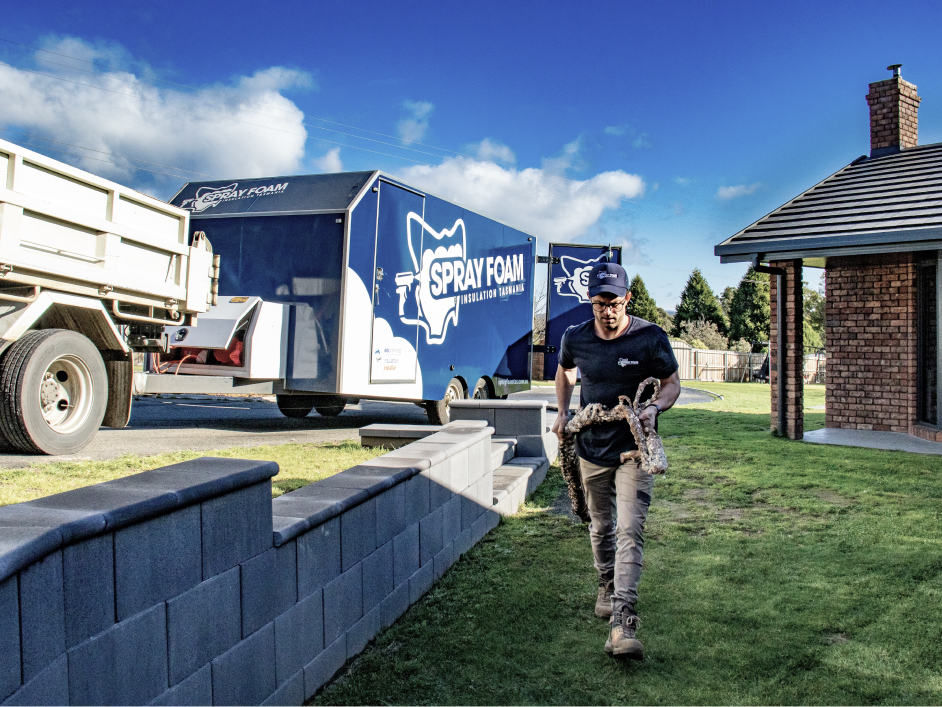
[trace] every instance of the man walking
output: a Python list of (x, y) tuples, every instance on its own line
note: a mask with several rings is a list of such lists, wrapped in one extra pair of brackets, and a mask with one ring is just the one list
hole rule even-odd
[[(640, 412), (640, 420), (646, 433), (656, 429), (656, 417), (674, 404), (680, 393), (678, 365), (664, 330), (652, 323), (628, 315), (624, 309), (630, 300), (625, 269), (615, 263), (600, 263), (590, 272), (588, 294), (594, 310), (594, 319), (569, 328), (562, 337), (555, 381), (559, 412), (552, 430), (562, 438), (569, 416), (569, 404), (579, 368), (581, 375), (580, 407), (597, 402), (610, 409), (618, 404), (620, 394), (633, 400), (640, 382), (653, 375), (662, 382), (659, 396)], [(638, 449), (627, 422), (619, 421), (587, 426), (577, 435), (576, 446), (590, 519), (589, 533), (600, 586), (594, 614), (611, 620), (605, 651), (619, 657), (643, 659), (643, 646), (634, 635), (639, 625), (636, 608), (642, 564), (643, 531), (655, 477), (641, 470), (633, 459), (621, 465), (620, 453)]]

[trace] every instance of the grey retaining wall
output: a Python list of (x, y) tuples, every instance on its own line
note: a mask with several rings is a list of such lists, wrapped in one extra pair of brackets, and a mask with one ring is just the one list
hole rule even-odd
[(415, 443), (273, 500), (270, 479), (279, 471), (274, 463), (212, 458), (199, 459), (0, 509), (0, 701), (10, 704), (301, 704), (427, 591), (438, 577), (500, 521), (493, 494), (492, 429), (486, 420), (457, 420)]

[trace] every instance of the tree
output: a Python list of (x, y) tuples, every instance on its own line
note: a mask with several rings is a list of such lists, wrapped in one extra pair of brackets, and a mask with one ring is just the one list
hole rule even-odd
[(666, 333), (670, 333), (673, 328), (673, 316), (669, 314), (666, 310), (660, 307), (657, 307), (657, 318), (656, 322)]
[(681, 300), (674, 317), (672, 335), (679, 338), (683, 332), (683, 324), (687, 322), (694, 322), (701, 320), (715, 324), (719, 333), (724, 336), (727, 331), (726, 321), (721, 306), (706, 280), (698, 269), (694, 269), (681, 295)]
[(654, 323), (658, 323), (658, 309), (656, 304), (649, 294), (640, 275), (636, 275), (632, 280), (629, 287), (632, 297), (627, 307), (627, 311), (629, 315), (638, 317), (647, 321)]
[(726, 351), (728, 346), (728, 340), (719, 331), (715, 323), (702, 320), (682, 323), (681, 327), (682, 331), (679, 338), (688, 343), (694, 348)]
[(720, 298), (720, 304), (728, 324), (729, 320), (732, 303), (738, 288), (729, 286), (725, 288)]
[(734, 340), (745, 339), (751, 342), (762, 341), (769, 341), (771, 316), (770, 305), (770, 289), (769, 274), (759, 273), (750, 267), (741, 281), (730, 307), (730, 338)]
[(804, 342), (806, 350), (825, 348), (825, 306), (824, 275), (822, 274), (818, 291), (810, 288), (807, 282), (803, 282), (803, 321)]

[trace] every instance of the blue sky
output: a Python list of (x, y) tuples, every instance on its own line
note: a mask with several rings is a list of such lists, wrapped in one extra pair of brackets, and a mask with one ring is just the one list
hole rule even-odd
[(927, 2), (611, 2), (373, 2), (79, 3), (7, 3), (0, 35), (0, 136), (162, 198), (169, 198), (188, 180), (379, 168), (534, 234), (542, 242), (608, 243), (624, 246), (629, 276), (639, 272), (659, 305), (672, 310), (692, 269), (698, 266), (717, 293), (739, 281), (745, 266), (719, 264), (713, 246), (869, 150), (867, 83), (889, 77), (887, 64), (903, 63), (903, 77), (920, 87), (920, 144), (942, 141), (942, 55), (939, 37), (942, 4)]

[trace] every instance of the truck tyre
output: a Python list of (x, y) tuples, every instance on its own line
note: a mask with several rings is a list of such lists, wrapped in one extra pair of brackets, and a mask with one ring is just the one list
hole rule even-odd
[(347, 403), (347, 399), (345, 396), (325, 395), (315, 396), (315, 401), (314, 408), (321, 416), (330, 417), (336, 416), (342, 413)]
[(460, 380), (454, 378), (449, 382), (444, 398), (440, 400), (435, 400), (425, 401), (425, 407), (430, 424), (437, 425), (446, 425), (450, 420), (450, 402), (454, 400), (463, 399), (465, 395), (463, 386)]
[(59, 455), (78, 452), (90, 443), (101, 424), (106, 410), (108, 391), (107, 373), (100, 352), (85, 336), (69, 330), (48, 329), (28, 332), (6, 350), (0, 363), (0, 429), (10, 444), (20, 452)]
[(307, 417), (314, 407), (317, 396), (309, 395), (288, 395), (278, 394), (276, 397), (276, 403), (281, 413), (287, 417), (299, 419)]

